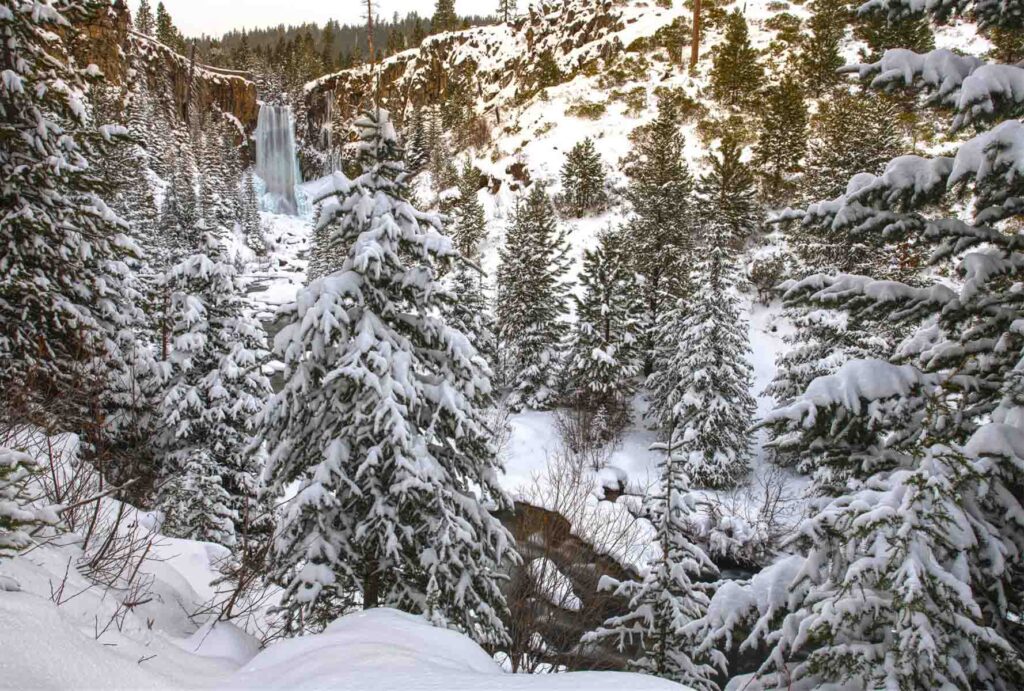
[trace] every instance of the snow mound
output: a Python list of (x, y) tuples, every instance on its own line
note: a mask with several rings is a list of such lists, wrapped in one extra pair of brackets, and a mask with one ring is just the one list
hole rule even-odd
[(561, 691), (570, 689), (652, 691), (685, 688), (673, 683), (652, 677), (620, 673), (585, 672), (550, 675), (507, 675), (478, 645), (459, 633), (434, 627), (422, 618), (390, 609), (380, 608), (345, 616), (332, 623), (322, 634), (286, 640), (272, 646), (257, 656), (226, 684), (232, 688), (303, 689), (341, 688), (365, 691), (473, 690), (488, 691), (523, 690), (532, 691)]
[(195, 633), (185, 641), (180, 644), (184, 650), (203, 657), (221, 658), (229, 660), (240, 666), (252, 660), (260, 651), (259, 641), (251, 635), (229, 622), (215, 621), (204, 625)]
[(0, 689), (111, 689), (115, 688), (138, 689), (172, 688), (173, 684), (152, 674), (142, 665), (117, 654), (114, 648), (105, 647), (78, 630), (47, 600), (25, 593), (5, 593), (0, 599), (0, 656)]

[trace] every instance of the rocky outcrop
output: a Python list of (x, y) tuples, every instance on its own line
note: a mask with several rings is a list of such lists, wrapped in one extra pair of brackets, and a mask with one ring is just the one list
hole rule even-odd
[(308, 131), (320, 133), (319, 146), (326, 147), (345, 138), (338, 136), (351, 121), (358, 110), (369, 105), (375, 91), (379, 88), (381, 103), (395, 113), (404, 113), (410, 107), (440, 104), (454, 86), (471, 89), (477, 101), (477, 111), (497, 124), (501, 121), (503, 107), (523, 101), (549, 82), (553, 72), (543, 66), (553, 61), (564, 80), (589, 69), (623, 51), (623, 46), (614, 33), (624, 28), (616, 3), (611, 0), (563, 0), (543, 13), (533, 8), (513, 25), (486, 26), (429, 37), (421, 46), (390, 57), (380, 64), (379, 75), (367, 65), (329, 75), (306, 84)]
[(132, 31), (129, 12), (123, 0), (116, 0), (90, 22), (78, 27), (77, 39), (71, 47), (79, 64), (96, 64), (103, 72), (109, 82), (119, 85), (139, 76), (145, 78), (151, 90), (169, 96), (179, 117), (186, 118), (191, 107), (203, 114), (217, 112), (225, 114), (237, 121), (241, 135), (247, 136), (255, 129), (258, 115), (257, 86), (245, 73), (229, 71), (200, 64), (151, 38)]
[[(637, 651), (628, 647), (621, 651), (611, 644), (581, 645), (580, 640), (584, 634), (597, 628), (609, 617), (626, 613), (628, 602), (597, 587), (602, 577), (607, 576), (620, 580), (636, 578), (635, 574), (611, 557), (601, 553), (592, 545), (574, 533), (572, 524), (558, 512), (517, 501), (512, 512), (497, 514), (507, 529), (513, 534), (522, 563), (510, 569), (509, 578), (504, 587), (510, 613), (507, 625), (511, 640), (509, 653), (516, 671), (535, 671), (528, 664), (562, 666), (571, 670), (623, 670)], [(569, 586), (555, 599), (537, 582), (538, 566), (549, 570), (545, 577), (564, 578)], [(537, 646), (537, 634), (543, 639), (544, 646)]]
[(145, 75), (152, 89), (158, 89), (169, 83), (172, 97), (177, 111), (183, 118), (188, 117), (188, 108), (198, 108), (202, 114), (216, 110), (234, 117), (245, 136), (255, 131), (259, 109), (256, 86), (244, 73), (234, 72), (196, 63), (151, 38), (132, 32), (128, 36), (132, 48), (146, 67)]

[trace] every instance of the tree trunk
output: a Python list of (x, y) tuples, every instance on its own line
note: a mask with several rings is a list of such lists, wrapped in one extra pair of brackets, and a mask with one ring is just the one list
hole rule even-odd
[(699, 47), (701, 36), (701, 0), (693, 0), (694, 4), (693, 9), (693, 31), (691, 41), (691, 53), (689, 69), (693, 72), (696, 68), (699, 57)]
[(379, 606), (380, 594), (380, 576), (372, 560), (368, 560), (364, 566), (363, 589), (363, 602), (364, 609), (374, 608)]

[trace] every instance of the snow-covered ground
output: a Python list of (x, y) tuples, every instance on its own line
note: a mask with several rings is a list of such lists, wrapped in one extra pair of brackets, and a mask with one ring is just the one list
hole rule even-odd
[[(121, 605), (132, 598), (131, 594), (94, 585), (75, 568), (82, 556), (80, 536), (70, 534), (39, 546), (16, 558), (0, 561), (0, 583), (18, 583), (20, 592), (0, 592), (0, 689), (34, 690), (99, 689), (342, 689), (354, 691), (460, 691), (566, 691), (570, 689), (629, 689), (655, 691), (684, 688), (653, 677), (612, 673), (581, 673), (550, 675), (514, 675), (506, 673), (480, 647), (462, 634), (434, 627), (422, 618), (387, 609), (352, 614), (338, 619), (322, 634), (278, 641), (261, 651), (258, 639), (230, 622), (208, 622), (201, 608), (213, 595), (218, 562), (227, 552), (217, 545), (157, 536), (140, 570), (149, 586), (136, 605), (127, 610)], [(148, 531), (155, 525), (153, 515), (128, 509), (126, 524)], [(104, 500), (107, 516), (117, 511), (117, 502)]]

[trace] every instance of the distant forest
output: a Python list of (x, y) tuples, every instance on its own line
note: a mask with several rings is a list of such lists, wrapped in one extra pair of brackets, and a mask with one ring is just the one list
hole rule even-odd
[[(250, 55), (267, 56), (292, 54), (300, 44), (312, 46), (319, 57), (325, 73), (362, 64), (368, 57), (367, 28), (365, 24), (342, 24), (335, 20), (330, 20), (325, 24), (306, 23), (294, 26), (281, 25), (248, 31), (232, 31), (219, 38), (204, 36), (195, 39), (198, 53), (207, 64), (238, 69), (249, 69)], [(389, 19), (378, 17), (374, 29), (374, 44), (378, 60), (418, 45), (428, 36), (435, 33), (431, 19), (412, 11), (403, 17), (396, 13)], [(459, 28), (492, 24), (498, 20), (493, 16), (459, 17)], [(185, 39), (188, 44), (193, 39)]]

